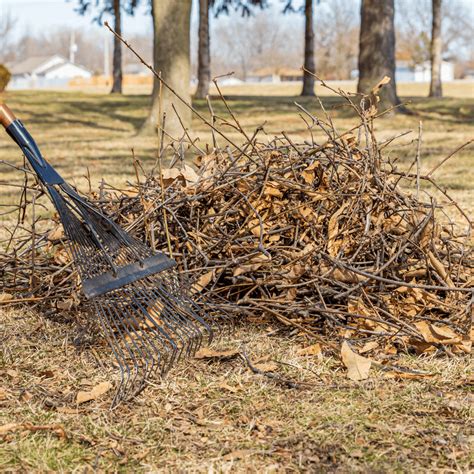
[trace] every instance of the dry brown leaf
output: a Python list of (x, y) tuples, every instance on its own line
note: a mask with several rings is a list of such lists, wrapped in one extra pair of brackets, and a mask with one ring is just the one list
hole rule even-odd
[(335, 212), (334, 212), (329, 220), (328, 225), (328, 242), (327, 246), (328, 252), (331, 256), (335, 257), (340, 249), (341, 244), (341, 240), (338, 239), (339, 235), (339, 219), (345, 210), (352, 202), (348, 200)]
[(425, 321), (419, 321), (414, 324), (423, 337), (426, 343), (458, 344), (461, 343), (462, 339), (460, 336), (455, 333), (452, 329), (447, 326), (436, 326)]
[(22, 426), (22, 424), (16, 423), (8, 423), (1, 426), (0, 427), (0, 436), (7, 434), (7, 433), (15, 431), (21, 428)]
[(0, 303), (4, 303), (8, 302), (13, 299), (13, 295), (9, 294), (10, 293), (2, 292), (4, 293), (0, 293)]
[(50, 231), (47, 235), (47, 239), (52, 242), (63, 239), (65, 237), (64, 230), (62, 225), (59, 225), (54, 229)]
[(112, 384), (109, 382), (101, 382), (89, 391), (79, 391), (77, 395), (76, 402), (77, 404), (81, 404), (98, 398), (104, 394), (112, 388)]
[(433, 376), (435, 374), (425, 373), (408, 372), (400, 371), (387, 371), (389, 372), (385, 372), (385, 377), (389, 378), (400, 379), (423, 379), (428, 378)]
[(314, 355), (320, 357), (322, 356), (322, 351), (321, 346), (319, 343), (315, 343), (317, 344), (314, 344), (298, 350), (297, 354), (301, 356), (312, 356)]
[(274, 363), (276, 362), (267, 362), (255, 363), (253, 364), (254, 368), (263, 372), (275, 372), (278, 368), (278, 364)]
[(368, 378), (370, 369), (371, 367), (372, 361), (366, 358), (361, 356), (353, 351), (347, 341), (344, 341), (341, 347), (341, 357), (344, 364), (348, 370), (347, 376), (352, 380), (357, 381), (364, 380)]
[(234, 349), (226, 350), (214, 350), (207, 348), (202, 348), (194, 354), (195, 359), (215, 359), (224, 360), (231, 359), (235, 357), (239, 354), (239, 351)]
[(369, 352), (379, 347), (379, 343), (375, 341), (369, 341), (363, 346), (359, 352), (360, 354), (364, 353)]
[(215, 271), (211, 270), (200, 277), (193, 286), (192, 288), (192, 292), (195, 293), (202, 291), (212, 280), (213, 278), (214, 272)]

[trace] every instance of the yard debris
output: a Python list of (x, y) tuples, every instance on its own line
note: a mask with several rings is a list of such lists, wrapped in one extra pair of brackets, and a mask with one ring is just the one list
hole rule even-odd
[(364, 380), (368, 378), (370, 369), (372, 364), (371, 360), (359, 355), (353, 351), (347, 341), (343, 341), (341, 349), (341, 357), (344, 364), (347, 367), (348, 371), (347, 375), (351, 380), (358, 381)]
[[(377, 144), (374, 132), (374, 112), (362, 109), (346, 94), (340, 93), (361, 120), (349, 131), (341, 133), (334, 128), (329, 117), (321, 120), (299, 105), (311, 139), (298, 144), (285, 134), (265, 141), (258, 139), (259, 129), (251, 136), (242, 131), (244, 143), (233, 148), (216, 144), (204, 151), (187, 141), (188, 133), (167, 148), (173, 154), (169, 168), (149, 172), (123, 190), (103, 183), (99, 191), (88, 195), (103, 211), (156, 250), (166, 252), (171, 248), (182, 272), (188, 274), (195, 295), (201, 295), (240, 320), (259, 323), (274, 319), (303, 332), (320, 342), (314, 353), (343, 344), (342, 360), (352, 374), (353, 360), (361, 379), (366, 377), (371, 364), (359, 368), (362, 357), (352, 351), (393, 358), (401, 351), (466, 353), (471, 351), (474, 263), (471, 244), (459, 227), (453, 224), (433, 196), (417, 188), (413, 194), (406, 190), (410, 183), (427, 182), (451, 201), (471, 229), (471, 220), (429, 175), (400, 170), (385, 151), (389, 143)], [(68, 264), (61, 229), (55, 224), (38, 231), (41, 222), (36, 222), (34, 246), (23, 225), (14, 232), (7, 250), (0, 257), (2, 302), (25, 300), (29, 305), (77, 314), (85, 309), (76, 275)], [(19, 205), (23, 216), (33, 213), (31, 201)], [(184, 162), (184, 150), (194, 154), (194, 169)], [(211, 122), (229, 125), (229, 121), (213, 116)], [(315, 138), (316, 127), (323, 131), (325, 139)], [(234, 129), (243, 130), (232, 115)], [(350, 339), (353, 350), (345, 342)]]
[(109, 391), (112, 387), (112, 384), (109, 382), (101, 382), (89, 391), (79, 391), (76, 398), (76, 403), (81, 404), (98, 398)]

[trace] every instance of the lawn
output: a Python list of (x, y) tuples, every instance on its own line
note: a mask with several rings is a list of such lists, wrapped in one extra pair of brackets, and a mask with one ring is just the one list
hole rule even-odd
[[(469, 357), (448, 358), (401, 356), (396, 364), (430, 373), (428, 377), (398, 379), (374, 368), (368, 381), (356, 382), (349, 380), (339, 360), (324, 346), (321, 355), (305, 356), (300, 350), (316, 342), (309, 337), (278, 325), (238, 326), (233, 333), (224, 333), (215, 348), (245, 352), (253, 363), (273, 364), (282, 378), (296, 382), (297, 388), (288, 388), (288, 384), (253, 373), (239, 355), (229, 359), (192, 359), (178, 364), (164, 380), (158, 380), (134, 402), (125, 404), (110, 412), (111, 391), (93, 401), (76, 405), (76, 394), (108, 379), (107, 356), (89, 348), (83, 329), (59, 318), (47, 319), (27, 309), (0, 309), (0, 471), (75, 471), (171, 472), (182, 471), (213, 472), (277, 472), (298, 471), (365, 472), (418, 471), (467, 472), (474, 467), (473, 446), (472, 362)], [(103, 179), (121, 187), (134, 178), (131, 149), (147, 169), (155, 160), (156, 138), (136, 136), (150, 99), (145, 95), (112, 96), (79, 92), (10, 92), (4, 98), (28, 126), (46, 156), (70, 180), (84, 190), (89, 174), (93, 188)], [(420, 120), (422, 124), (422, 172), (429, 170), (474, 135), (474, 98), (455, 97), (431, 101), (414, 96), (405, 98), (415, 115), (381, 118), (376, 127), (381, 140), (411, 130), (388, 150), (403, 169), (414, 159)], [(305, 126), (293, 102), (297, 101), (318, 116), (323, 112), (316, 101), (282, 94), (260, 97), (230, 89), (225, 91), (230, 105), (247, 130), (262, 125), (269, 138), (284, 130), (296, 141), (306, 138)], [(472, 217), (474, 209), (474, 187), (473, 146), (469, 145), (436, 172), (438, 180)], [(321, 97), (339, 131), (354, 126), (354, 117), (336, 96)], [(0, 203), (12, 203), (18, 198), (17, 191), (4, 183), (21, 182), (17, 172), (0, 163)], [(21, 155), (5, 134), (0, 134), (0, 159), (21, 165)], [(204, 125), (194, 120), (193, 137), (199, 137), (201, 148), (211, 139)], [(224, 106), (216, 98), (214, 108), (217, 114), (225, 116)], [(198, 101), (195, 105), (202, 113), (208, 113), (206, 103)]]

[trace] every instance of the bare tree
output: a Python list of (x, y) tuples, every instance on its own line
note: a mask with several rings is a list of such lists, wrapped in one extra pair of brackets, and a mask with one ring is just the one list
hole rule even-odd
[(359, 29), (359, 20), (353, 13), (356, 6), (356, 0), (332, 0), (329, 2), (322, 2), (316, 7), (317, 25), (315, 32), (315, 55), (318, 73), (323, 79), (334, 79), (338, 80), (349, 79), (353, 70), (357, 68), (357, 64)]
[(198, 56), (198, 84), (196, 94), (196, 98), (204, 98), (208, 92), (210, 81), (211, 57), (210, 47), (209, 20), (209, 9), (214, 9), (216, 18), (222, 13), (229, 14), (231, 8), (240, 13), (242, 17), (250, 17), (252, 13), (252, 8), (257, 6), (262, 9), (268, 6), (267, 0), (199, 0), (199, 28), (198, 33), (199, 37)]
[[(121, 35), (121, 23), (122, 7), (127, 13), (132, 15), (141, 0), (77, 0), (78, 3), (77, 12), (82, 15), (94, 8), (98, 8), (98, 15), (93, 19), (101, 25), (104, 14), (111, 14), (114, 18), (114, 28), (117, 33)], [(122, 93), (123, 64), (122, 63), (122, 44), (115, 36), (114, 40), (113, 63), (113, 85), (110, 93)]]
[(304, 46), (305, 44), (304, 53), (304, 67), (302, 96), (315, 96), (314, 89), (315, 79), (313, 74), (316, 72), (315, 68), (314, 45), (314, 34), (313, 15), (314, 11), (313, 6), (313, 0), (305, 0), (305, 35)]
[[(113, 64), (113, 83), (111, 93), (116, 93), (121, 94), (122, 92), (123, 70), (122, 69), (122, 45), (120, 40), (115, 36), (114, 37)], [(118, 35), (122, 35), (121, 8), (121, 4), (120, 0), (113, 0), (113, 8), (114, 24), (114, 28)]]
[[(163, 79), (187, 102), (191, 102), (190, 87), (190, 26), (191, 0), (152, 0), (153, 31), (154, 35), (153, 43), (154, 49), (153, 53), (155, 70), (161, 73)], [(191, 111), (168, 90), (165, 86), (162, 90), (163, 111), (166, 115), (165, 128), (169, 134), (174, 135), (183, 132), (179, 121), (172, 107), (173, 104), (181, 120), (186, 128), (191, 128)], [(147, 119), (141, 129), (141, 133), (153, 133), (160, 122), (160, 81), (155, 77), (153, 88), (151, 108)]]
[(201, 99), (205, 98), (208, 93), (211, 75), (210, 66), (211, 61), (210, 54), (209, 16), (209, 0), (199, 0), (199, 35), (198, 58), (198, 84), (196, 94), (195, 93), (196, 98)]
[[(212, 56), (212, 68), (213, 74), (224, 74), (234, 70), (236, 76), (246, 80), (250, 73), (258, 69), (266, 69), (276, 73), (285, 68), (300, 68), (303, 54), (303, 31), (300, 17), (284, 22), (280, 21), (280, 11), (268, 10), (257, 12), (249, 18), (234, 15), (220, 17), (213, 27)], [(293, 41), (288, 41), (288, 37), (292, 37)]]
[(0, 64), (7, 62), (14, 59), (15, 54), (15, 50), (12, 39), (12, 34), (15, 28), (17, 20), (13, 17), (9, 11), (8, 11), (0, 17)]
[(432, 97), (442, 97), (441, 69), (442, 57), (442, 40), (441, 33), (442, 11), (442, 0), (432, 0), (432, 28), (430, 52), (431, 70), (431, 78), (429, 96)]
[[(396, 17), (397, 47), (397, 54), (401, 55), (414, 66), (430, 61), (431, 39), (430, 32), (432, 28), (432, 0), (397, 0)], [(468, 61), (472, 50), (472, 38), (474, 34), (474, 9), (470, 8), (464, 0), (450, 0), (449, 4), (443, 4), (442, 13), (441, 38), (441, 51), (442, 57), (448, 57), (459, 62)]]
[(358, 92), (366, 94), (385, 76), (390, 77), (390, 82), (380, 91), (381, 107), (385, 108), (400, 104), (396, 89), (395, 72), (395, 39), (394, 16), (394, 0), (362, 0), (361, 7), (361, 21), (359, 47), (359, 69)]

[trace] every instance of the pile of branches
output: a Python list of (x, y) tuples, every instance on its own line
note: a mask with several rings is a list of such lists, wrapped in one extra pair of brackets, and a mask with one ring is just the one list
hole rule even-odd
[[(413, 165), (416, 171), (399, 171), (394, 162), (384, 157), (384, 150), (392, 140), (377, 144), (373, 129), (375, 93), (358, 107), (344, 95), (361, 120), (350, 132), (339, 134), (328, 117), (319, 120), (301, 106), (311, 140), (296, 144), (287, 134), (263, 142), (258, 139), (258, 132), (249, 137), (232, 114), (234, 128), (243, 131), (244, 144), (221, 147), (217, 145), (217, 129), (213, 124), (214, 146), (206, 151), (198, 149), (186, 132), (181, 140), (164, 147), (152, 172), (144, 173), (124, 190), (103, 185), (99, 191), (88, 196), (109, 215), (156, 250), (171, 254), (192, 281), (192, 292), (202, 293), (242, 320), (260, 322), (275, 319), (325, 342), (348, 338), (363, 346), (363, 352), (382, 350), (394, 354), (403, 349), (414, 350), (418, 353), (440, 350), (450, 353), (469, 353), (471, 348), (474, 265), (472, 249), (435, 200), (422, 190), (420, 183), (424, 180), (437, 187), (431, 173), (423, 176), (415, 166), (419, 161), (419, 149)], [(18, 239), (0, 259), (4, 301), (23, 301), (49, 308), (50, 313), (80, 311), (82, 303), (79, 283), (64, 246), (64, 236), (59, 225), (36, 234), (33, 246), (29, 235)], [(169, 149), (174, 153), (171, 165), (164, 170), (163, 157)], [(186, 145), (194, 154), (194, 167), (183, 156)], [(325, 133), (322, 140), (314, 138), (317, 128)], [(410, 180), (414, 183), (411, 192), (405, 191)]]

